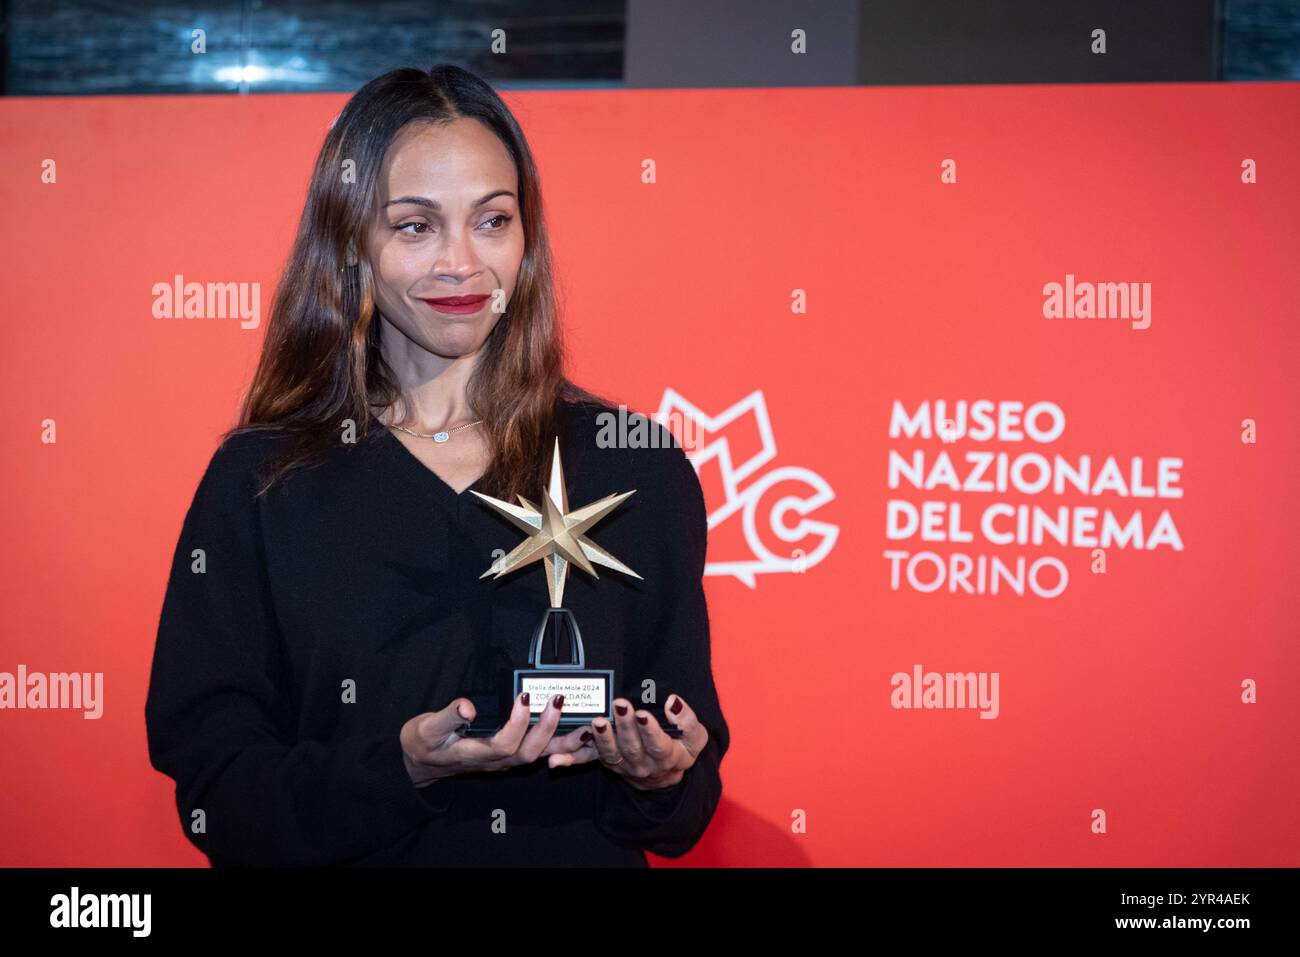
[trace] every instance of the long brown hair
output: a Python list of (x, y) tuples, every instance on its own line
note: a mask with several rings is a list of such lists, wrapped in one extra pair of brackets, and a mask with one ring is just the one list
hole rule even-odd
[[(309, 465), (340, 444), (349, 419), (359, 444), (370, 433), (372, 404), (386, 407), (401, 399), (401, 390), (380, 352), (374, 278), (363, 250), (362, 234), (372, 213), (378, 175), (386, 152), (399, 131), (414, 120), (444, 124), (465, 116), (482, 122), (499, 137), (515, 162), (525, 249), (514, 294), (487, 339), (467, 387), (469, 403), (481, 420), (492, 458), (481, 486), (487, 493), (505, 499), (539, 494), (549, 469), (548, 444), (559, 431), (564, 402), (608, 402), (567, 380), (539, 177), (528, 143), (512, 113), (486, 81), (454, 65), (436, 65), (427, 72), (412, 68), (397, 69), (371, 80), (351, 97), (328, 132), (317, 157), (298, 231), (274, 298), (258, 366), (241, 409), (239, 424), (225, 435), (273, 431), (287, 438), (262, 465), (260, 496), (294, 470)], [(349, 245), (358, 262), (347, 265)]]

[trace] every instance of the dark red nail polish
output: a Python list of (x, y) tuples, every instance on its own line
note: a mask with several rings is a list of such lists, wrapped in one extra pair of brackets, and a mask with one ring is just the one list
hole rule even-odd
[(586, 743), (592, 740), (592, 734), (588, 731), (584, 730), (580, 738), (581, 742)]
[(563, 707), (564, 699), (564, 695), (562, 694), (555, 695), (553, 700), (554, 706), (557, 710)]
[(529, 705), (529, 692), (525, 691), (521, 694), (520, 700), (522, 704)]
[(676, 714), (680, 713), (683, 707), (683, 702), (681, 698), (677, 697), (670, 709), (672, 714)]
[(616, 711), (619, 716), (624, 716), (627, 712), (627, 706), (625, 705), (619, 704), (615, 706)]
[(638, 722), (643, 725), (648, 725), (648, 718), (642, 715), (638, 715), (637, 718)]

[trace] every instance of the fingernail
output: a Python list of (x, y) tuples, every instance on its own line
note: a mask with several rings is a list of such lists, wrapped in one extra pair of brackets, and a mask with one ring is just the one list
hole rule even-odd
[(586, 743), (592, 740), (592, 734), (588, 731), (584, 730), (580, 737), (581, 742)]
[(553, 705), (557, 710), (561, 708), (563, 704), (564, 700), (564, 694), (556, 694), (553, 699)]
[(600, 725), (596, 725), (596, 730), (601, 733), (612, 730), (613, 726), (610, 722), (606, 722)]
[(627, 706), (625, 705), (619, 704), (615, 706), (616, 711), (619, 716), (624, 716), (627, 712)]
[(680, 697), (676, 697), (670, 709), (673, 714), (679, 714), (683, 707), (683, 702)]
[(647, 716), (642, 715), (638, 715), (637, 719), (640, 724), (645, 725), (649, 722)]
[(527, 705), (529, 704), (529, 692), (525, 691), (520, 694), (520, 700), (522, 704)]

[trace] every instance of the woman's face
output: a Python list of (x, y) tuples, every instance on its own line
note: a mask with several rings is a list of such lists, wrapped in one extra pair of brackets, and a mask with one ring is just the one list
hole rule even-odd
[[(475, 353), (488, 337), (513, 293), (524, 251), (524, 236), (520, 220), (516, 169), (508, 151), (492, 132), (478, 120), (461, 118), (444, 125), (411, 123), (398, 134), (387, 153), (377, 182), (378, 204), (367, 237), (367, 251), (377, 286), (377, 304), (381, 314), (413, 343), (436, 355), (453, 358)], [(433, 301), (448, 298), (472, 300), (466, 305)]]

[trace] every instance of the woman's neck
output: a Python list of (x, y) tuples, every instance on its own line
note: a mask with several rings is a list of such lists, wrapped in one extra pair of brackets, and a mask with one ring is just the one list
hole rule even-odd
[(474, 421), (477, 417), (468, 400), (467, 387), (477, 359), (478, 352), (456, 357), (446, 357), (432, 353), (413, 342), (397, 330), (388, 328), (387, 320), (381, 320), (385, 327), (381, 334), (380, 351), (394, 375), (402, 397), (396, 408), (392, 407), (376, 413), (386, 425), (400, 425), (419, 431), (433, 431), (451, 428)]

